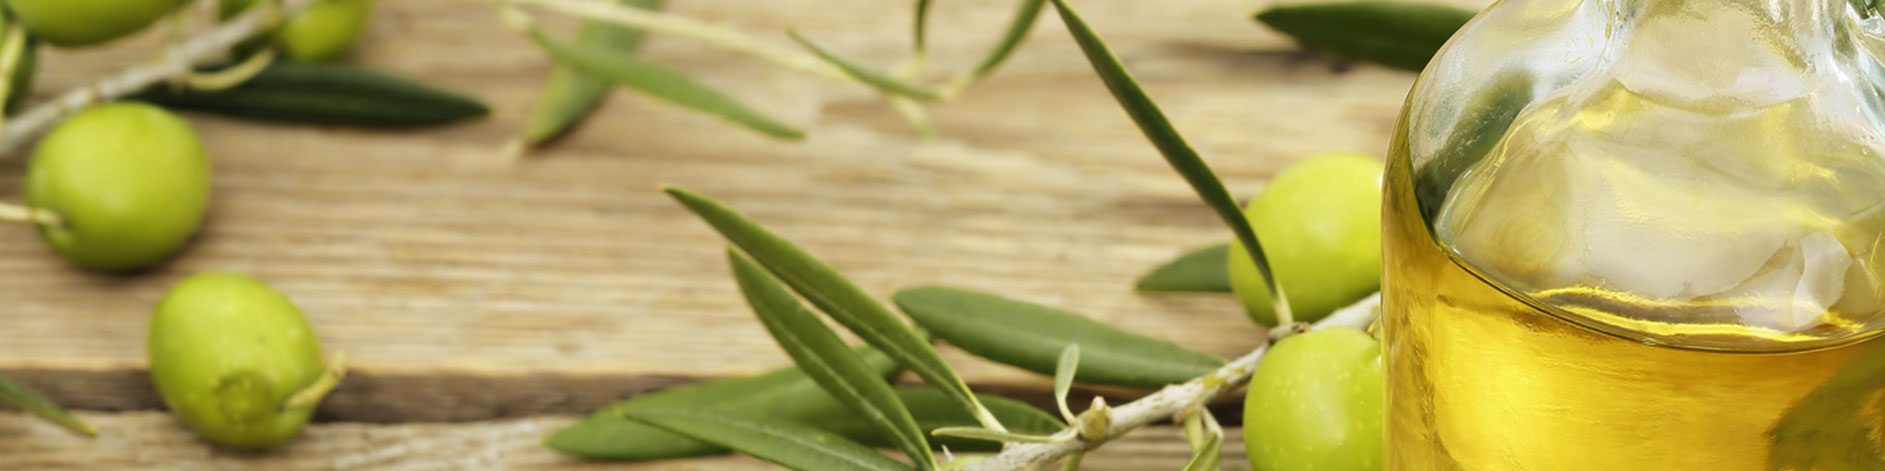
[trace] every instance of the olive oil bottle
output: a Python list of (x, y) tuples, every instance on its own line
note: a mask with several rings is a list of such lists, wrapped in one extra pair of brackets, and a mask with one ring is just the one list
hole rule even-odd
[(1448, 44), (1415, 86), (1396, 135), (1385, 183), (1383, 321), (1389, 376), (1389, 471), (1885, 470), (1885, 306), (1885, 100), (1880, 99), (1883, 20), (1863, 2), (1826, 0), (1506, 0), (1487, 9)]

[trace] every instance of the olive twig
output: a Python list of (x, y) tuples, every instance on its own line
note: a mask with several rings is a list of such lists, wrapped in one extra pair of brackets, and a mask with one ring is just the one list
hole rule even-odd
[(733, 30), (684, 17), (620, 5), (600, 0), (499, 0), (505, 4), (533, 5), (585, 18), (615, 23), (620, 25), (689, 38), (711, 46), (734, 52), (743, 53), (794, 70), (848, 82), (854, 80), (845, 72), (807, 53), (757, 40)]
[(28, 223), (44, 226), (55, 227), (63, 225), (63, 219), (55, 212), (44, 209), (5, 203), (0, 203), (0, 221)]
[(283, 410), (310, 408), (316, 406), (326, 395), (334, 389), (345, 375), (345, 356), (344, 352), (335, 354), (328, 362), (325, 369), (315, 382), (291, 395), (283, 404)]
[[(1009, 471), (1037, 469), (1074, 454), (1097, 448), (1104, 442), (1160, 420), (1170, 419), (1193, 405), (1207, 403), (1242, 386), (1249, 381), (1257, 365), (1269, 349), (1269, 342), (1265, 341), (1249, 353), (1228, 363), (1211, 373), (1181, 384), (1169, 386), (1143, 398), (1109, 410), (1109, 423), (1095, 434), (1082, 434), (1078, 438), (1062, 443), (1036, 444), (1010, 444), (1001, 452), (985, 460), (965, 467), (964, 471)], [(1313, 325), (1312, 329), (1339, 327), (1363, 328), (1372, 321), (1380, 304), (1378, 296), (1373, 296), (1335, 312)]]
[(252, 8), (209, 30), (167, 48), (158, 60), (133, 66), (99, 81), (67, 91), (50, 101), (34, 107), (22, 113), (0, 133), (0, 158), (18, 155), (15, 151), (68, 116), (95, 104), (130, 95), (146, 89), (155, 84), (191, 73), (193, 62), (225, 52), (238, 43), (272, 28), (286, 17), (315, 4), (320, 0), (280, 0), (268, 7)]

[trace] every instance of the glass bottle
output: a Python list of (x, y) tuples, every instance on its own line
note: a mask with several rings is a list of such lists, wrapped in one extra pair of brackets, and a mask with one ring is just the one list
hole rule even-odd
[(1429, 65), (1411, 92), (1392, 147), (1385, 192), (1383, 323), (1389, 374), (1389, 471), (1885, 470), (1885, 269), (1885, 66), (1885, 19), (1860, 0), (1503, 0), (1472, 20)]

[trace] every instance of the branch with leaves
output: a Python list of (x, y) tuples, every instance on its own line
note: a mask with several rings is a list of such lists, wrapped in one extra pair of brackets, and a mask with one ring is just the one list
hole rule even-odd
[(276, 2), (266, 2), (208, 31), (169, 46), (153, 61), (128, 68), (117, 74), (66, 92), (48, 102), (36, 106), (9, 120), (0, 132), (0, 158), (17, 155), (20, 148), (69, 116), (92, 105), (138, 93), (158, 84), (181, 79), (191, 75), (197, 62), (225, 53), (237, 44), (272, 28), (284, 18), (306, 8), (320, 0), (280, 0)]
[[(609, 26), (622, 31), (658, 33), (695, 41), (707, 46), (741, 54), (791, 70), (828, 79), (863, 85), (881, 91), (894, 109), (926, 137), (935, 132), (921, 103), (949, 101), (995, 70), (1009, 58), (1035, 22), (1045, 0), (1022, 0), (1006, 30), (974, 68), (960, 73), (946, 85), (931, 85), (914, 79), (925, 63), (923, 32), (929, 3), (919, 3), (915, 22), (916, 36), (914, 57), (901, 66), (888, 71), (818, 43), (796, 30), (785, 31), (799, 49), (764, 41), (738, 31), (673, 14), (662, 13), (648, 5), (636, 5), (607, 0), (496, 0), (508, 26), (530, 38), (563, 67), (594, 79), (603, 80), (685, 108), (711, 115), (772, 137), (788, 139), (803, 138), (803, 130), (767, 116), (682, 71), (633, 54), (632, 47), (610, 47), (605, 35), (586, 35), (573, 41), (554, 38), (541, 30), (525, 6), (587, 19), (586, 29)], [(537, 145), (547, 141), (555, 132), (527, 132), (517, 145)], [(543, 102), (554, 103), (554, 87)], [(564, 120), (550, 113), (544, 119)]]
[[(1083, 453), (1148, 424), (1168, 420), (1185, 425), (1196, 453), (1186, 469), (1215, 469), (1225, 434), (1205, 406), (1249, 382), (1272, 342), (1304, 331), (1337, 327), (1360, 329), (1372, 323), (1378, 313), (1378, 295), (1343, 309), (1312, 326), (1291, 323), (1279, 284), (1269, 283), (1283, 323), (1253, 351), (1229, 362), (1163, 341), (1121, 330), (1073, 313), (991, 295), (943, 287), (918, 287), (891, 296), (898, 309), (926, 331), (977, 356), (1054, 376), (1055, 397), (1064, 425), (1050, 433), (1008, 430), (908, 323), (819, 259), (727, 205), (684, 189), (667, 187), (666, 192), (705, 221), (733, 245), (727, 256), (742, 292), (756, 314), (803, 374), (906, 456), (917, 470), (954, 469), (985, 471), (1036, 470), (1058, 461), (1076, 469)], [(568, 451), (587, 434), (627, 433), (628, 427), (600, 425), (611, 421), (634, 422), (801, 470), (901, 470), (912, 469), (840, 434), (797, 422), (670, 397), (656, 403), (631, 400), (570, 429), (551, 438), (549, 445)], [(1258, 239), (1222, 184), (1101, 41), (1062, 0), (1054, 0), (1062, 18), (1113, 95), (1173, 167), (1255, 253), (1259, 270), (1269, 275)], [(865, 355), (848, 348), (818, 317), (799, 303), (801, 298), (942, 393), (972, 423), (924, 428)], [(1092, 406), (1076, 415), (1065, 401), (1074, 381), (1163, 389), (1115, 408), (1097, 396)], [(932, 452), (931, 435), (1001, 442), (1001, 451), (991, 456), (942, 462)], [(613, 435), (615, 442), (630, 447), (624, 435)]]

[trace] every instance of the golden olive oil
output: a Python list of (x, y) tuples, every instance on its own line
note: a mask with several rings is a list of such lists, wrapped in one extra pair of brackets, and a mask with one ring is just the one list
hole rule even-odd
[[(1517, 297), (1466, 268), (1450, 250), (1435, 241), (1414, 200), (1408, 158), (1392, 158), (1386, 182), (1384, 325), (1389, 376), (1389, 470), (1554, 471), (1695, 470), (1720, 471), (1797, 469), (1858, 470), (1873, 468), (1835, 466), (1791, 468), (1768, 465), (1775, 446), (1773, 433), (1787, 413), (1866, 353), (1876, 350), (1877, 338), (1808, 351), (1777, 353), (1747, 353), (1725, 348), (1699, 349), (1651, 345), (1581, 325)], [(1839, 406), (1872, 428), (1866, 444), (1878, 448), (1877, 424), (1885, 423), (1878, 402), (1885, 375), (1862, 379), (1863, 399)], [(1670, 310), (1671, 306), (1641, 306), (1620, 295), (1603, 305), (1622, 318), (1641, 319), (1637, 311)], [(1715, 334), (1711, 346), (1731, 345), (1733, 334)], [(1767, 341), (1748, 333), (1751, 346)]]

